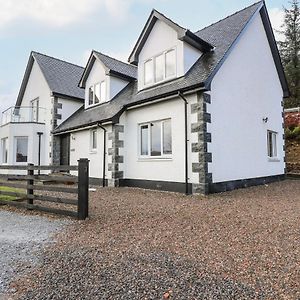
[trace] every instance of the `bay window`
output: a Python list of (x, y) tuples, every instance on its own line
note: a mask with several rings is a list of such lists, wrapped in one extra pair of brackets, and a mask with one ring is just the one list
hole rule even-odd
[(175, 49), (171, 49), (169, 50), (164, 52), (144, 62), (144, 84), (145, 86), (161, 82), (168, 79), (172, 78), (176, 76), (176, 51)]
[(102, 81), (102, 82), (94, 84), (89, 88), (88, 97), (88, 102), (89, 106), (95, 105), (106, 101), (106, 85), (105, 81)]
[(146, 123), (139, 126), (140, 130), (140, 156), (145, 157), (165, 157), (172, 154), (172, 139), (171, 122), (171, 118), (166, 120), (158, 121)]
[(15, 161), (18, 162), (27, 162), (28, 158), (28, 137), (15, 137)]

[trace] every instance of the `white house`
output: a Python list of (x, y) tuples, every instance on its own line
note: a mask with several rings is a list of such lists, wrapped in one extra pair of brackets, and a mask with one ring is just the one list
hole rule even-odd
[[(69, 117), (83, 105), (84, 99), (84, 91), (77, 86), (79, 80), (83, 72), (83, 68), (67, 62), (35, 52), (31, 52), (30, 56), (15, 106), (9, 108), (2, 113), (0, 132), (1, 146), (1, 163), (11, 165), (20, 165), (30, 163), (45, 165), (54, 164), (70, 164), (64, 157), (57, 156), (55, 141), (51, 133), (53, 129), (59, 125)], [(58, 154), (65, 152), (63, 148)]]
[[(261, 1), (197, 32), (193, 32), (180, 26), (157, 11), (153, 10), (126, 64), (96, 51), (92, 52), (78, 85), (85, 91), (85, 101), (83, 106), (53, 130), (55, 146), (53, 151), (74, 165), (80, 157), (90, 158), (90, 177), (96, 183), (111, 186), (130, 186), (190, 193), (211, 193), (283, 179), (285, 172), (285, 161), (283, 119), (283, 98), (289, 95), (287, 84), (265, 4)], [(70, 151), (57, 147), (70, 139)]]

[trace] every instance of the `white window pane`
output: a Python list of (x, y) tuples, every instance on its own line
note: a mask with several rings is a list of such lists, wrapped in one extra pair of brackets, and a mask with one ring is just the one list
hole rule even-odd
[(159, 122), (155, 122), (157, 123), (151, 123), (151, 156), (161, 156), (161, 123)]
[(94, 88), (92, 85), (89, 89), (89, 105), (92, 105), (94, 102)]
[(102, 83), (101, 81), (101, 102), (107, 101), (106, 100), (106, 84), (104, 80)]
[(153, 60), (148, 60), (150, 61), (146, 61), (144, 65), (144, 84), (147, 85), (153, 82)]
[(99, 83), (95, 85), (95, 104), (96, 104), (100, 102), (100, 95), (101, 97), (100, 92), (100, 83)]
[(269, 130), (267, 134), (268, 152), (268, 156), (272, 158), (273, 157), (277, 157), (277, 133), (270, 131)]
[(166, 78), (171, 77), (176, 75), (176, 59), (175, 50), (171, 50), (166, 53)]
[(92, 139), (92, 149), (97, 149), (97, 131), (95, 130), (92, 131), (92, 137), (91, 135)]
[(164, 78), (164, 56), (163, 54), (161, 55), (156, 57), (155, 60), (155, 82), (158, 82), (163, 80)]
[(28, 150), (28, 138), (26, 137), (17, 137), (16, 140), (16, 162), (27, 162)]
[(149, 130), (148, 125), (142, 125), (141, 128), (141, 155), (148, 155), (148, 138)]
[(171, 120), (167, 120), (163, 122), (163, 153), (166, 154), (172, 154), (172, 139), (171, 124)]

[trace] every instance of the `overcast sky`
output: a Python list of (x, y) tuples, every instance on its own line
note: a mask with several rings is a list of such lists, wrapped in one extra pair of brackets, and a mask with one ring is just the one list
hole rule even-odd
[[(40, 52), (84, 66), (92, 49), (111, 55), (122, 60), (126, 60), (150, 13), (153, 8), (157, 9), (182, 26), (195, 31), (255, 2), (250, 0), (118, 0), (0, 0), (0, 111), (14, 104), (31, 50)], [(282, 5), (288, 6), (288, 0), (268, 0), (267, 4), (272, 23), (274, 28), (279, 28), (283, 18)]]

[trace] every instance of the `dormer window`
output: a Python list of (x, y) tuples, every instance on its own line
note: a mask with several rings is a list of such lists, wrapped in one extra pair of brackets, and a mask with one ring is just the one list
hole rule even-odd
[(176, 77), (176, 49), (170, 49), (144, 62), (144, 85), (147, 86), (167, 80)]
[(102, 82), (92, 85), (89, 89), (89, 102), (88, 100), (89, 106), (90, 106), (98, 104), (106, 101), (106, 85), (105, 81), (102, 81)]

